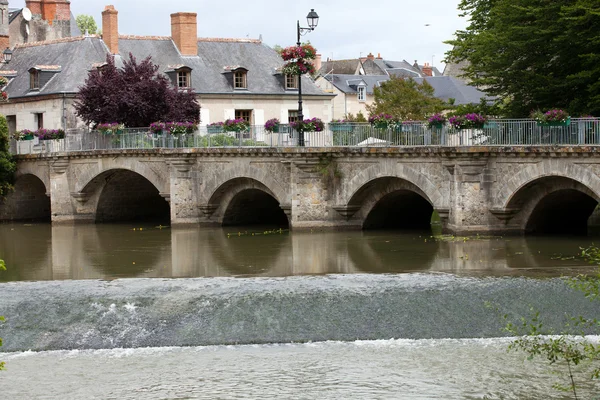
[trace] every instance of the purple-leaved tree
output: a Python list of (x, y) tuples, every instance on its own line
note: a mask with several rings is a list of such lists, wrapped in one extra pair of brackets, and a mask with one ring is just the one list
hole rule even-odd
[(200, 107), (192, 90), (180, 90), (172, 86), (169, 80), (165, 76), (158, 73), (158, 66), (152, 63), (150, 56), (139, 63), (130, 53), (129, 59), (125, 60), (121, 69), (116, 68), (113, 57), (108, 54), (105, 66), (91, 71), (84, 85), (80, 88), (75, 104), (76, 114), (88, 124), (96, 125), (102, 123), (116, 122), (121, 123), (128, 127), (145, 127), (156, 121), (199, 122)]

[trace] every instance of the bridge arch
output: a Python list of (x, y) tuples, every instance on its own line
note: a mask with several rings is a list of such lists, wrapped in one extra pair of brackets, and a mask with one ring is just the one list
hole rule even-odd
[(588, 230), (588, 225), (594, 222), (589, 220), (600, 200), (600, 178), (590, 171), (580, 166), (574, 164), (562, 165), (547, 160), (524, 169), (509, 180), (504, 186), (500, 188), (495, 199), (496, 209), (510, 211), (514, 216), (509, 223), (525, 233), (538, 234), (586, 234)]
[(266, 225), (283, 228), (289, 227), (289, 220), (281, 206), (278, 196), (267, 186), (256, 179), (245, 177), (237, 177), (226, 181), (213, 192), (209, 199), (209, 203), (216, 209), (212, 217), (219, 225), (227, 226), (232, 225)]
[(151, 183), (161, 193), (169, 193), (170, 189), (166, 163), (162, 163), (164, 171), (157, 171), (148, 164), (156, 164), (158, 163), (134, 162), (120, 157), (116, 157), (108, 162), (101, 165), (95, 163), (84, 165), (78, 168), (78, 175), (75, 185), (75, 192), (84, 192), (89, 189), (91, 182), (95, 180), (100, 176), (115, 170), (128, 170), (141, 176)]
[(38, 174), (29, 173), (19, 169), (14, 184), (14, 189), (4, 197), (0, 199), (0, 220), (9, 221), (50, 221), (51, 215), (51, 206), (49, 194), (47, 186)]
[(81, 188), (78, 194), (79, 198), (84, 200), (81, 211), (86, 211), (90, 214), (95, 215), (95, 222), (110, 222), (141, 221), (150, 220), (168, 224), (170, 220), (170, 210), (169, 203), (165, 200), (164, 195), (156, 185), (146, 177), (129, 169), (116, 168), (105, 170), (97, 175)]

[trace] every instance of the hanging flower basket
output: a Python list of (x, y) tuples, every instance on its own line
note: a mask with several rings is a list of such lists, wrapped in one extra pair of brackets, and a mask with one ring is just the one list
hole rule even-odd
[(306, 119), (303, 121), (297, 121), (290, 124), (292, 128), (293, 128), (297, 131), (308, 132), (322, 132), (324, 129), (324, 124), (321, 119), (317, 118), (310, 119)]
[(292, 46), (282, 49), (281, 56), (286, 62), (282, 68), (282, 73), (286, 75), (300, 75), (308, 73), (312, 75), (316, 72), (315, 68), (311, 61), (316, 58), (316, 49), (309, 44), (303, 44), (300, 46)]
[(207, 131), (209, 134), (222, 133), (223, 131), (223, 122), (216, 122), (208, 125), (207, 126)]
[(427, 124), (430, 129), (440, 129), (444, 126), (447, 121), (446, 117), (442, 114), (436, 113), (428, 118)]
[(274, 118), (267, 120), (264, 126), (264, 127), (267, 132), (274, 133), (279, 133), (280, 123), (279, 119), (275, 118)]
[(379, 114), (369, 117), (369, 123), (371, 123), (374, 128), (379, 129), (387, 129), (390, 127), (395, 127), (402, 122), (398, 120), (391, 115), (383, 113), (379, 113)]
[(223, 123), (222, 127), (224, 132), (245, 132), (249, 130), (249, 124), (246, 120), (242, 118), (237, 118), (239, 119), (228, 119), (224, 122)]

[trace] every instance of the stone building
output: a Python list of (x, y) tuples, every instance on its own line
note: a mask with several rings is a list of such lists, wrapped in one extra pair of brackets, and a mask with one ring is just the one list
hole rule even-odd
[[(14, 46), (12, 60), (0, 66), (0, 75), (7, 77), (10, 83), (3, 89), (9, 94), (9, 102), (0, 103), (0, 113), (7, 116), (11, 132), (24, 129), (57, 128), (69, 129), (83, 127), (83, 122), (76, 117), (73, 105), (78, 89), (84, 84), (89, 72), (105, 64), (107, 55), (113, 56), (118, 67), (131, 54), (139, 60), (151, 57), (153, 63), (159, 66), (159, 72), (170, 78), (174, 86), (194, 90), (201, 106), (201, 125), (233, 118), (243, 118), (256, 125), (261, 125), (273, 117), (287, 122), (296, 118), (298, 97), (297, 80), (279, 73), (283, 62), (278, 53), (257, 39), (198, 38), (196, 13), (176, 13), (171, 15), (171, 37), (119, 35), (118, 12), (113, 6), (107, 6), (102, 14), (102, 36), (91, 35), (63, 37), (36, 42), (21, 43)], [(304, 76), (302, 82), (305, 118), (318, 117), (326, 121), (331, 120), (331, 99), (335, 96), (324, 92), (308, 77)], [(68, 5), (67, 1), (51, 0), (58, 5)], [(54, 14), (53, 26), (61, 13)]]

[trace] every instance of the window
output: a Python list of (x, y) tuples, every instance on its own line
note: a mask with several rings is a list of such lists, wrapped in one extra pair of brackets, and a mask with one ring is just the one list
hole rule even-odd
[(189, 71), (185, 70), (182, 70), (177, 72), (177, 87), (180, 88), (187, 88), (191, 87), (191, 75)]
[(30, 72), (30, 89), (33, 90), (39, 90), (40, 86), (39, 71), (33, 68)]
[(296, 75), (287, 75), (285, 76), (286, 80), (286, 89), (298, 89), (298, 76)]
[(9, 133), (9, 134), (12, 138), (13, 135), (16, 131), (16, 115), (7, 115), (6, 117)]
[(298, 111), (296, 110), (288, 110), (288, 123), (292, 123), (298, 121)]
[(246, 71), (241, 71), (237, 70), (239, 71), (234, 72), (234, 88), (237, 89), (246, 89), (247, 87), (247, 75)]
[(364, 86), (359, 86), (358, 89), (358, 101), (365, 101), (366, 99), (366, 87)]
[(35, 113), (34, 116), (35, 121), (37, 125), (37, 129), (43, 129), (44, 121), (44, 114), (42, 113)]
[(252, 124), (252, 110), (235, 110), (235, 119), (243, 119), (250, 124)]

